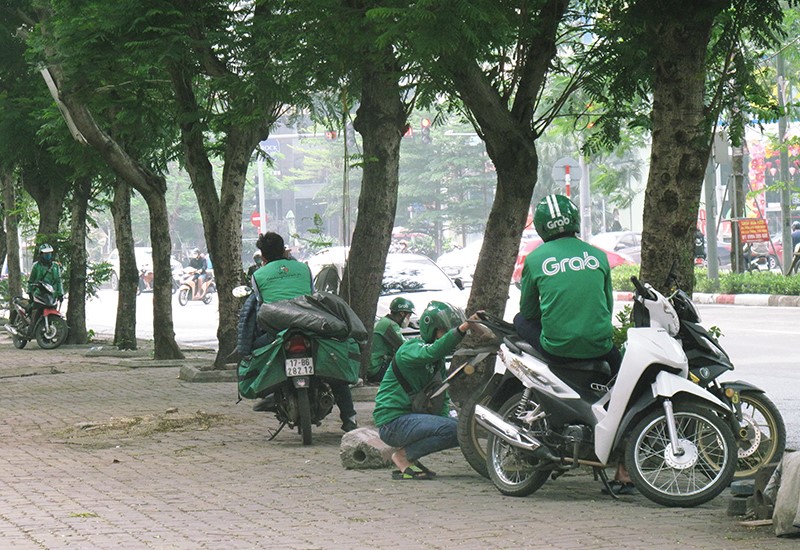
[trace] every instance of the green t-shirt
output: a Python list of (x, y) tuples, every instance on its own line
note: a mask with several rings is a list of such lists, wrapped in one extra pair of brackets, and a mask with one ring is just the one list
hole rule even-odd
[(525, 260), (521, 280), (520, 313), (527, 319), (541, 319), (542, 330), (540, 340), (543, 349), (556, 356), (581, 359), (601, 356), (610, 351), (612, 344), (612, 324), (613, 296), (610, 271), (606, 253), (575, 237), (566, 237), (544, 243), (532, 251)]
[(294, 298), (299, 296), (312, 294), (312, 282), (310, 270), (306, 264), (295, 260), (282, 259), (271, 261), (254, 272), (253, 276), (261, 296), (263, 303), (270, 303)]
[(370, 360), (370, 366), (368, 370), (369, 375), (376, 375), (383, 367), (389, 363), (397, 350), (402, 344), (404, 340), (400, 327), (392, 318), (387, 315), (381, 318), (376, 324), (373, 331), (373, 335)]
[[(414, 338), (406, 341), (395, 353), (395, 363), (410, 386), (413, 393), (420, 391), (434, 376), (437, 371), (444, 374), (445, 367), (444, 358), (453, 351), (463, 338), (455, 327), (429, 345), (420, 338)], [(398, 381), (391, 367), (384, 376), (377, 393), (373, 416), (376, 426), (380, 427), (401, 416), (411, 413), (411, 398)], [(447, 416), (450, 407), (447, 398), (440, 415)]]

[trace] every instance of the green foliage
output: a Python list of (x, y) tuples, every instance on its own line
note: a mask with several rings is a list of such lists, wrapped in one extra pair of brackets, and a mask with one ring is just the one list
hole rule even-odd
[(626, 305), (614, 316), (618, 324), (613, 324), (613, 329), (612, 340), (614, 345), (619, 349), (627, 340), (627, 330), (633, 327), (632, 305)]
[(612, 279), (612, 286), (615, 291), (633, 291), (634, 289), (633, 285), (630, 280), (631, 276), (639, 276), (640, 265), (620, 265), (612, 269), (611, 273)]
[[(781, 274), (772, 272), (757, 272), (740, 274), (727, 272), (721, 272), (716, 282), (708, 278), (708, 274), (706, 268), (695, 268), (694, 292), (705, 293), (738, 294), (800, 295), (800, 277), (796, 276), (787, 277)], [(615, 291), (634, 291), (630, 278), (631, 274), (638, 276), (639, 266), (618, 266), (612, 270), (612, 284)]]

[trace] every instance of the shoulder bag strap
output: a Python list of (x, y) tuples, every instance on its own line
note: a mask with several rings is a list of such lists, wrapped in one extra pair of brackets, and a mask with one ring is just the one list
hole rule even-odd
[(410, 385), (405, 378), (401, 373), (399, 369), (396, 365), (394, 357), (391, 362), (391, 368), (394, 373), (396, 378), (400, 384), (409, 396), (411, 396), (413, 392), (412, 393)]

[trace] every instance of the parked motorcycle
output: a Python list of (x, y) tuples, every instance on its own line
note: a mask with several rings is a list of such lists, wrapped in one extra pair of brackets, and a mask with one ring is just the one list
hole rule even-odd
[(137, 296), (144, 292), (153, 292), (154, 276), (152, 269), (140, 269), (139, 273), (139, 277), (137, 291)]
[[(734, 369), (730, 358), (713, 334), (700, 325), (700, 317), (690, 297), (682, 290), (676, 289), (669, 299), (677, 314), (680, 321), (679, 339), (687, 356), (690, 372), (690, 379), (708, 390), (720, 399), (729, 403), (735, 410), (733, 429), (738, 447), (738, 460), (735, 477), (740, 479), (753, 477), (759, 469), (765, 465), (779, 460), (785, 448), (786, 436), (784, 421), (778, 409), (760, 388), (742, 380), (720, 382), (717, 377)], [(646, 321), (634, 308), (634, 319), (637, 326), (645, 326)], [(667, 286), (673, 286), (677, 279), (673, 266), (667, 282)]]
[(487, 385), (495, 389), (474, 406), (475, 421), (487, 431), (486, 466), (494, 485), (505, 495), (525, 496), (539, 489), (551, 475), (553, 479), (580, 465), (591, 466), (612, 495), (604, 468), (623, 459), (636, 488), (650, 500), (668, 506), (696, 506), (716, 497), (730, 484), (736, 464), (736, 447), (730, 421), (733, 411), (723, 401), (688, 380), (688, 361), (676, 338), (679, 330), (678, 316), (669, 301), (654, 289), (632, 277), (636, 290), (634, 298), (648, 314), (651, 326), (630, 328), (626, 350), (618, 376), (612, 379), (608, 364), (599, 360), (550, 364), (528, 343), (500, 332), (494, 375)]
[(200, 279), (195, 277), (196, 270), (187, 268), (184, 272), (184, 277), (178, 289), (178, 301), (181, 306), (185, 306), (190, 301), (201, 301), (207, 305), (211, 303), (212, 299), (212, 294), (216, 292), (216, 287), (212, 277), (208, 273), (206, 279), (202, 284), (199, 295), (194, 291)]
[[(273, 341), (259, 347), (240, 361), (238, 368), (238, 385), (240, 396), (250, 399), (262, 399), (253, 410), (273, 412), (281, 425), (268, 439), (273, 440), (285, 426), (298, 429), (304, 445), (312, 444), (312, 425), (319, 426), (324, 418), (332, 411), (338, 391), (350, 391), (346, 386), (357, 382), (360, 365), (360, 350), (356, 339), (366, 340), (366, 332), (361, 322), (343, 300), (331, 294), (320, 293), (294, 299), (262, 305), (258, 311), (259, 325), (264, 326), (263, 319), (282, 327)], [(241, 297), (250, 293), (250, 287), (234, 288), (234, 295)]]
[(65, 342), (68, 334), (68, 325), (59, 310), (61, 302), (55, 299), (54, 289), (50, 284), (42, 282), (34, 283), (41, 291), (35, 298), (44, 308), (30, 337), (29, 330), (32, 301), (21, 297), (12, 298), (12, 306), (9, 318), (9, 324), (4, 325), (6, 330), (12, 335), (14, 346), (18, 349), (24, 348), (29, 340), (35, 339), (42, 349), (55, 349)]

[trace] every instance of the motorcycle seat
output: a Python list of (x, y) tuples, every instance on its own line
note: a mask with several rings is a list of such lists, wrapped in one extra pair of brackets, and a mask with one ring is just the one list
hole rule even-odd
[(548, 364), (551, 368), (568, 370), (579, 372), (590, 372), (599, 374), (605, 376), (611, 376), (611, 369), (608, 363), (602, 360), (579, 360), (560, 362), (555, 362), (551, 361), (546, 358), (528, 342), (519, 338), (511, 339), (507, 337), (503, 339), (506, 345), (512, 352), (517, 353), (523, 352), (534, 357)]

